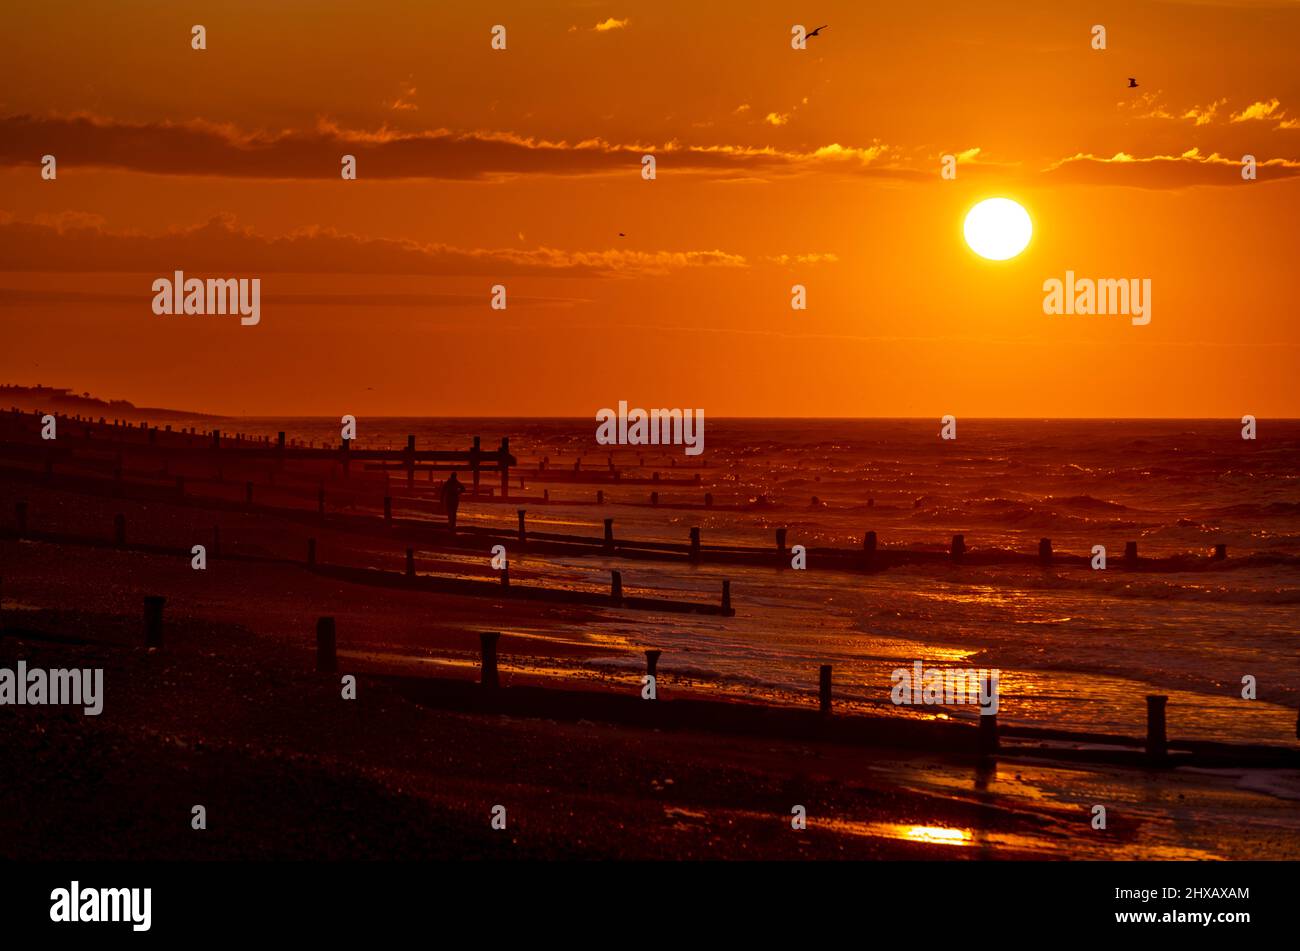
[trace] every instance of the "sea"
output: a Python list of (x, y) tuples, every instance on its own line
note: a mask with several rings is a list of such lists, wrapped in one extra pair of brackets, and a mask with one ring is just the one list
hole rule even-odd
[[(551, 583), (607, 590), (610, 567), (622, 570), (625, 592), (717, 602), (723, 579), (730, 579), (735, 618), (615, 610), (576, 633), (593, 643), (617, 648), (603, 664), (623, 673), (643, 669), (642, 649), (661, 649), (660, 670), (698, 688), (774, 703), (815, 704), (820, 665), (832, 665), (836, 704), (875, 712), (973, 719), (976, 708), (955, 704), (903, 710), (890, 697), (898, 670), (924, 668), (999, 670), (1000, 723), (1143, 736), (1148, 695), (1167, 696), (1169, 737), (1293, 745), (1300, 694), (1300, 421), (1260, 419), (1254, 439), (1244, 439), (1241, 420), (957, 420), (955, 439), (942, 439), (939, 419), (706, 419), (703, 454), (688, 457), (682, 446), (605, 446), (597, 443), (595, 420), (545, 419), (362, 418), (355, 447), (401, 449), (412, 434), (419, 448), (466, 449), (476, 435), (488, 451), (505, 436), (522, 469), (619, 468), (624, 477), (661, 475), (661, 486), (537, 483), (510, 491), (548, 503), (461, 505), (462, 524), (516, 526), (516, 507), (526, 507), (529, 530), (600, 536), (610, 516), (618, 537), (683, 542), (697, 526), (705, 543), (775, 547), (774, 531), (784, 527), (788, 546), (861, 548), (865, 531), (875, 531), (880, 546), (946, 551), (953, 535), (961, 533), (970, 552), (990, 547), (1037, 553), (1040, 538), (1050, 538), (1056, 553), (1087, 555), (1104, 546), (1107, 568), (930, 564), (862, 574), (829, 569), (810, 555), (806, 569), (516, 554), (511, 557)], [(227, 430), (337, 445), (340, 424), (331, 418), (206, 420)], [(1187, 571), (1129, 572), (1121, 564), (1126, 542), (1137, 542), (1140, 556), (1196, 555)], [(1209, 557), (1217, 544), (1226, 545), (1226, 560)]]

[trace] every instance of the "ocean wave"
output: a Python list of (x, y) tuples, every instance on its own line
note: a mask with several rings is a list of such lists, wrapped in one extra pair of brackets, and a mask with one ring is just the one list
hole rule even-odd
[(1262, 578), (1254, 587), (1243, 587), (1234, 579), (1233, 585), (1133, 576), (1104, 577), (1105, 572), (1074, 572), (1049, 575), (991, 571), (987, 572), (971, 572), (963, 579), (963, 583), (1041, 591), (1076, 591), (1117, 598), (1164, 601), (1198, 601), (1240, 604), (1277, 605), (1300, 604), (1300, 587), (1271, 584)]

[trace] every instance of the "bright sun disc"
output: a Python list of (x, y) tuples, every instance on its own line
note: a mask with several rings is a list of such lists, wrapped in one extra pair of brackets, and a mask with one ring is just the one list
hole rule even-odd
[(982, 201), (972, 208), (966, 217), (964, 225), (964, 236), (971, 249), (984, 258), (992, 260), (1006, 260), (1020, 254), (1029, 243), (1032, 233), (1032, 223), (1026, 210), (1016, 202), (1005, 198), (993, 198)]

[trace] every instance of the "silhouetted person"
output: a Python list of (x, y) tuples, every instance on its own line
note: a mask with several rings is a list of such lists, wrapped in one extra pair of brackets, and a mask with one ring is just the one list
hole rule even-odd
[(457, 513), (460, 495), (465, 491), (463, 484), (459, 482), (457, 474), (453, 471), (440, 490), (440, 498), (446, 511), (450, 530), (454, 532), (456, 528)]

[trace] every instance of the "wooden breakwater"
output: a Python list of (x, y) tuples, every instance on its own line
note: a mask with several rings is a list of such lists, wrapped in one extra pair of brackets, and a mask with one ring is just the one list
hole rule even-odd
[[(527, 584), (512, 581), (509, 569), (502, 569), (494, 581), (459, 576), (448, 573), (416, 572), (414, 548), (406, 548), (404, 572), (328, 563), (319, 557), (316, 539), (307, 538), (302, 562), (265, 554), (234, 552), (216, 542), (205, 556), (214, 562), (227, 561), (292, 567), (353, 584), (470, 597), (562, 603), (668, 613), (734, 616), (729, 581), (723, 581), (719, 604), (676, 599), (657, 595), (624, 593), (622, 571), (611, 571), (608, 593), (589, 588)], [(59, 545), (112, 549), (173, 558), (188, 562), (193, 556), (192, 549), (128, 540), (126, 517), (116, 514), (111, 532), (100, 536), (36, 530), (25, 502), (18, 501), (13, 528), (0, 527), (0, 536)]]
[[(605, 518), (602, 536), (530, 530), (526, 527), (527, 508), (518, 511), (518, 527), (462, 526), (451, 533), (438, 500), (416, 486), (415, 473), (422, 464), (472, 473), (464, 500), (482, 502), (490, 491), (479, 486), (479, 473), (492, 472), (501, 476), (501, 493), (490, 496), (494, 504), (546, 505), (548, 496), (509, 497), (509, 471), (516, 461), (505, 438), (498, 450), (482, 451), (478, 439), (464, 450), (416, 450), (413, 435), (402, 450), (363, 450), (305, 447), (267, 439), (245, 440), (215, 431), (207, 435), (73, 421), (71, 439), (45, 444), (38, 438), (39, 418), (29, 413), (0, 413), (0, 464), (15, 481), (35, 481), (72, 491), (267, 515), (299, 522), (312, 521), (346, 531), (381, 534), (447, 550), (484, 551), (497, 544), (521, 546), (539, 554), (790, 568), (793, 551), (788, 528), (774, 528), (770, 545), (706, 544), (700, 527), (691, 527), (682, 543), (616, 537), (613, 518)], [(1050, 538), (1040, 539), (1036, 552), (968, 545), (966, 534), (954, 534), (948, 542), (924, 546), (879, 544), (876, 531), (863, 531), (861, 547), (802, 546), (808, 569), (871, 573), (904, 566), (959, 567), (966, 566), (1036, 565), (1046, 568), (1089, 568), (1093, 556), (1055, 551)], [(1123, 554), (1110, 557), (1107, 569), (1136, 572), (1176, 572), (1239, 567), (1247, 562), (1230, 559), (1222, 543), (1205, 555), (1184, 554), (1155, 558), (1139, 556), (1137, 541), (1127, 541)], [(348, 477), (353, 460), (384, 466), (383, 482)], [(393, 468), (406, 471), (406, 493), (395, 496), (386, 475)], [(147, 465), (125, 468), (123, 454), (142, 455)], [(217, 475), (175, 474), (185, 467)], [(1263, 564), (1269, 557), (1256, 554), (1250, 564)], [(294, 463), (310, 468), (305, 472), (291, 471)], [(227, 478), (227, 474), (242, 473), (249, 478)], [(282, 504), (267, 504), (268, 495)]]
[[(418, 542), (427, 547), (447, 551), (487, 551), (498, 544), (538, 554), (789, 568), (793, 557), (787, 529), (775, 529), (771, 546), (704, 544), (700, 528), (689, 528), (686, 542), (665, 542), (616, 536), (613, 517), (604, 519), (604, 535), (594, 536), (528, 529), (526, 508), (518, 511), (518, 528), (460, 525), (453, 533), (440, 514), (409, 518), (394, 514), (395, 504), (428, 508), (428, 500), (317, 484), (315, 491), (301, 490), (296, 505), (273, 505), (257, 502), (251, 483), (217, 483), (243, 492), (227, 499), (193, 493), (196, 482), (178, 482), (162, 478), (126, 480), (119, 470), (112, 479), (90, 474), (65, 474), (0, 464), (11, 481), (130, 501), (166, 503), (212, 510), (263, 515), (301, 524), (325, 525), (336, 530)], [(1003, 548), (971, 549), (962, 535), (955, 535), (947, 546), (936, 545), (928, 548), (878, 546), (875, 532), (866, 532), (861, 549), (805, 546), (808, 569), (868, 573), (906, 566), (962, 568), (1022, 565), (1049, 568), (1089, 568), (1093, 557), (1052, 551), (1049, 539), (1041, 540), (1037, 552), (1020, 552)], [(1228, 559), (1225, 545), (1203, 556), (1188, 554), (1139, 558), (1136, 542), (1129, 542), (1123, 556), (1110, 559), (1108, 570), (1161, 573), (1227, 569), (1246, 565), (1246, 561)], [(1255, 555), (1250, 563), (1256, 566), (1270, 561), (1269, 556)], [(1277, 555), (1271, 561), (1288, 564), (1288, 556)], [(363, 506), (376, 514), (356, 511)]]
[[(1007, 756), (1031, 756), (1163, 769), (1184, 766), (1203, 768), (1300, 768), (1300, 748), (1167, 738), (1167, 695), (1146, 696), (1147, 733), (1144, 740), (1110, 734), (1080, 733), (1049, 728), (999, 727), (997, 713), (977, 716), (974, 726), (951, 720), (916, 719), (899, 716), (835, 715), (832, 665), (818, 666), (817, 709), (730, 700), (724, 701), (687, 697), (668, 700), (659, 696), (662, 650), (645, 649), (646, 669), (638, 691), (618, 694), (551, 687), (500, 687), (499, 632), (480, 632), (480, 682), (399, 675), (378, 675), (415, 701), (439, 707), (554, 718), (596, 718), (660, 729), (701, 730), (932, 751), (971, 753), (988, 762)], [(1040, 740), (1038, 747), (1024, 743), (1008, 745), (1002, 739)], [(334, 650), (334, 619), (329, 619), (330, 652)], [(1295, 731), (1300, 738), (1300, 716)]]
[[(1293, 746), (1181, 739), (1167, 736), (1167, 696), (1146, 696), (1147, 730), (1145, 738), (1040, 727), (998, 725), (999, 715), (977, 716), (977, 722), (841, 712), (834, 697), (830, 664), (817, 667), (818, 692), (806, 705), (777, 704), (742, 698), (713, 699), (694, 693), (677, 693), (670, 668), (672, 657), (659, 650), (645, 650), (646, 675), (620, 689), (567, 688), (555, 685), (502, 685), (500, 633), (481, 631), (477, 679), (420, 676), (358, 669), (355, 659), (340, 664), (339, 652), (347, 650), (348, 632), (327, 615), (316, 620), (314, 644), (304, 638), (304, 655), (309, 644), (315, 671), (332, 676), (344, 671), (392, 689), (413, 702), (436, 709), (570, 721), (586, 720), (663, 731), (715, 733), (871, 748), (892, 748), (920, 754), (946, 753), (969, 756), (984, 767), (995, 768), (997, 761), (1029, 758), (1102, 764), (1154, 770), (1190, 767), (1205, 769), (1300, 769), (1300, 750)], [(139, 643), (153, 651), (173, 648), (178, 636), (167, 623), (165, 596), (145, 595)], [(77, 646), (87, 639), (31, 627), (25, 615), (10, 617), (0, 611), (0, 636), (17, 640), (32, 639)], [(1194, 710), (1174, 708), (1174, 714), (1196, 715)], [(652, 677), (655, 691), (645, 690)]]

